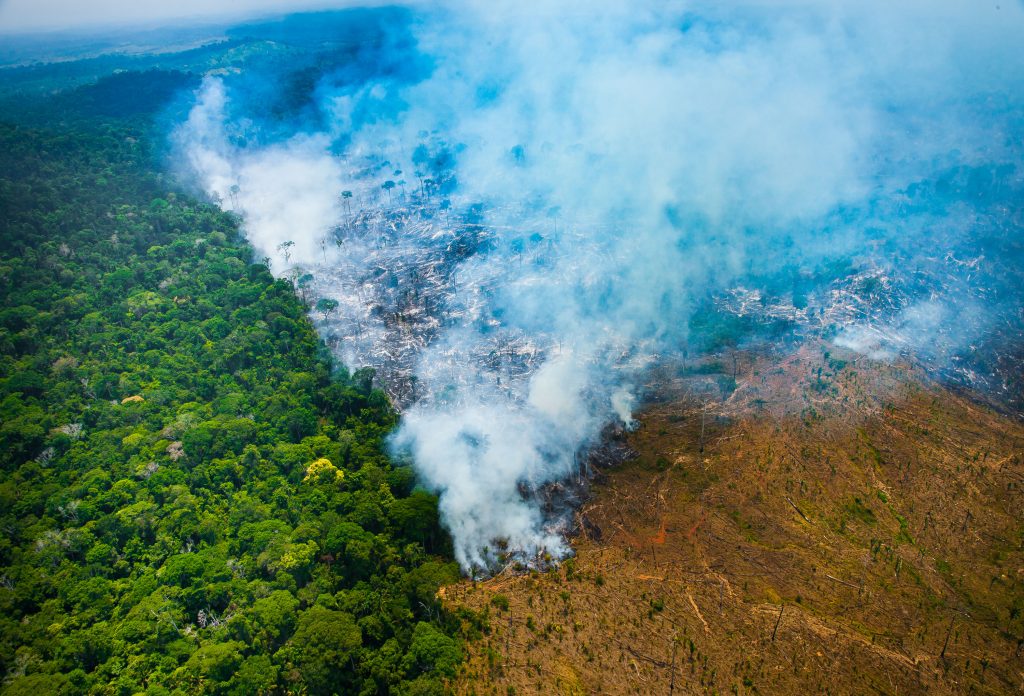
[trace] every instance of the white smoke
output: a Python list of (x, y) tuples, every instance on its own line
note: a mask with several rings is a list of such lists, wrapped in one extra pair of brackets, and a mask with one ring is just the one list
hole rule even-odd
[[(394, 444), (411, 454), (424, 483), (440, 493), (441, 510), (463, 567), (490, 566), (505, 548), (520, 557), (566, 553), (566, 543), (545, 521), (527, 492), (576, 472), (578, 451), (595, 442), (608, 422), (632, 423), (635, 378), (656, 354), (684, 346), (692, 303), (707, 292), (790, 263), (811, 263), (828, 255), (868, 253), (862, 230), (827, 222), (836, 209), (880, 199), (941, 163), (1020, 155), (998, 137), (1003, 122), (978, 117), (977, 106), (987, 95), (1012, 93), (1024, 76), (1019, 46), (1024, 10), (1008, 2), (998, 12), (966, 2), (701, 3), (615, 2), (501, 2), (464, 2), (423, 16), (416, 27), (419, 49), (433, 61), (429, 77), (409, 84), (384, 78), (355, 89), (322, 90), (327, 128), (264, 147), (235, 145), (225, 106), (230, 95), (222, 78), (207, 78), (177, 139), (204, 188), (242, 215), (249, 240), (283, 275), (298, 263), (318, 275), (318, 293), (356, 306), (357, 285), (373, 264), (413, 262), (452, 231), (438, 213), (416, 238), (391, 237), (405, 247), (385, 252), (352, 238), (336, 248), (325, 241), (352, 217), (340, 195), (349, 189), (363, 214), (389, 207), (379, 181), (413, 171), (410, 154), (424, 140), (442, 140), (457, 151), (453, 209), (481, 203), (483, 226), (494, 234), (493, 251), (471, 255), (452, 272), (448, 310), (418, 355), (418, 401), (406, 411)], [(890, 348), (870, 348), (868, 334), (853, 327), (836, 341), (887, 358)], [(383, 233), (411, 208), (401, 192), (399, 212), (378, 215), (373, 224)], [(382, 103), (405, 105), (398, 112), (367, 120), (364, 112)], [(380, 343), (382, 338), (360, 326), (359, 340)], [(520, 373), (508, 367), (516, 360), (537, 363)], [(910, 313), (904, 323), (914, 329), (925, 315)]]
[(323, 259), (323, 242), (342, 213), (338, 194), (342, 188), (342, 168), (338, 160), (329, 153), (330, 140), (325, 134), (301, 134), (284, 143), (254, 150), (232, 147), (225, 126), (227, 96), (222, 79), (206, 78), (184, 127), (176, 136), (182, 139), (189, 166), (199, 177), (204, 190), (222, 202), (224, 208), (244, 212), (246, 234), (254, 247), (273, 260), (279, 255), (281, 245), (292, 241), (287, 256), (297, 264), (311, 264)]

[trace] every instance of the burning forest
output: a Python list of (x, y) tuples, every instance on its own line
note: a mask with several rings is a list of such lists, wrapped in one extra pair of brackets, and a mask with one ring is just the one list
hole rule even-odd
[[(1011, 411), (1019, 405), (1019, 248), (1020, 142), (1013, 134), (1014, 105), (980, 114), (981, 103), (1022, 76), (997, 25), (977, 28), (992, 41), (949, 37), (928, 22), (908, 34), (919, 50), (945, 57), (908, 63), (902, 51), (884, 50), (874, 13), (844, 8), (794, 10), (792, 23), (775, 22), (756, 7), (683, 13), (618, 5), (606, 17), (586, 17), (552, 3), (533, 13), (502, 5), (425, 13), (413, 24), (391, 26), (350, 68), (322, 73), (309, 113), (294, 122), (262, 121), (250, 96), (252, 76), (208, 75), (173, 138), (188, 176), (240, 218), (250, 241), (277, 275), (288, 278), (307, 304), (325, 341), (351, 370), (370, 366), (404, 418), (392, 442), (396, 456), (411, 459), (425, 485), (437, 491), (463, 567), (490, 568), (499, 560), (496, 544), (521, 560), (563, 556), (569, 549), (527, 494), (573, 477), (609, 426), (631, 428), (645, 373), (653, 364), (728, 361), (730, 350), (794, 350), (802, 341), (824, 340), (879, 361), (912, 358), (936, 378), (977, 390)], [(958, 61), (989, 60), (990, 53), (1006, 60), (987, 82), (931, 79)], [(916, 15), (899, 11), (890, 20), (909, 27)], [(880, 60), (865, 65), (860, 56), (873, 51)]]

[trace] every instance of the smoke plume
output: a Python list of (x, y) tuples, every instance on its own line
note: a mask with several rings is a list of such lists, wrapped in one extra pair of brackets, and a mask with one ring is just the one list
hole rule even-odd
[(411, 457), (424, 484), (439, 493), (442, 514), (464, 568), (489, 567), (505, 557), (563, 556), (567, 543), (543, 515), (535, 494), (545, 484), (580, 474), (584, 454), (609, 424), (631, 425), (638, 377), (653, 359), (720, 345), (707, 312), (779, 318), (879, 360), (912, 352), (948, 367), (1002, 321), (1019, 327), (1024, 59), (1024, 8), (1012, 2), (982, 7), (970, 2), (603, 2), (517, 2), (492, 0), (410, 10), (356, 59), (324, 70), (313, 94), (315, 118), (265, 122), (250, 94), (256, 76), (208, 75), (175, 139), (189, 174), (224, 207), (238, 212), (253, 247), (309, 298), (324, 337), (351, 366), (374, 365), (405, 410), (393, 447)]

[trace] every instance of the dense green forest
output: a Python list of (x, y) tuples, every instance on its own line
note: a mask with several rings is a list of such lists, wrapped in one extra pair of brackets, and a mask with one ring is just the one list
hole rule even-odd
[(109, 108), (98, 109), (95, 87), (25, 110), (35, 122), (0, 123), (0, 523), (0, 656), (5, 694), (325, 693), (439, 693), (462, 659), (459, 635), (476, 626), (474, 616), (447, 616), (436, 598), (437, 588), (458, 577), (432, 494), (417, 489), (411, 469), (390, 463), (383, 443), (397, 417), (368, 369), (349, 374), (321, 344), (293, 287), (253, 261), (232, 216), (180, 192), (159, 170), (153, 111), (119, 117)]

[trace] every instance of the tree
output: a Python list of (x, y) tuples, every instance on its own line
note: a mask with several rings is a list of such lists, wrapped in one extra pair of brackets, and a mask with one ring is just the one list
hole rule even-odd
[(382, 184), (382, 188), (388, 193), (389, 205), (392, 201), (391, 194), (392, 189), (395, 188), (395, 182), (391, 180), (387, 180)]
[(339, 302), (336, 300), (328, 298), (321, 298), (316, 304), (315, 309), (322, 314), (325, 319), (338, 308)]
[(247, 613), (249, 617), (254, 633), (253, 637), (264, 650), (276, 650), (292, 632), (295, 628), (296, 612), (299, 606), (298, 600), (289, 592), (285, 590), (276, 590), (268, 596), (257, 600)]
[(358, 370), (352, 375), (351, 380), (354, 387), (362, 394), (368, 396), (372, 390), (373, 386), (373, 382), (376, 376), (376, 369), (369, 367), (363, 367)]
[(346, 612), (330, 610), (318, 605), (312, 607), (301, 614), (296, 632), (285, 651), (285, 656), (297, 668), (304, 684), (312, 694), (327, 694), (347, 691), (354, 683), (351, 666), (362, 643), (362, 634), (353, 617)]
[(279, 668), (272, 663), (269, 656), (261, 654), (257, 654), (246, 658), (228, 684), (226, 691), (227, 696), (251, 696), (255, 694), (271, 694), (278, 680)]
[(236, 673), (243, 660), (242, 653), (246, 646), (240, 642), (235, 641), (205, 645), (197, 649), (181, 667), (176, 670), (172, 676), (172, 682), (179, 684), (192, 693), (212, 691), (206, 685), (228, 682)]
[(428, 674), (432, 673), (440, 676), (451, 677), (455, 676), (462, 659), (461, 649), (456, 641), (443, 633), (430, 623), (418, 622), (414, 630), (412, 643), (406, 657), (405, 666), (409, 675)]
[(433, 548), (436, 538), (440, 536), (436, 497), (424, 491), (419, 490), (406, 497), (397, 500), (388, 507), (392, 521), (405, 537), (417, 541), (427, 548)]
[(304, 304), (308, 304), (308, 289), (315, 281), (314, 275), (309, 273), (303, 273), (298, 276), (296, 284), (300, 292)]
[(290, 262), (291, 250), (296, 244), (291, 240), (280, 243), (277, 248), (278, 251), (283, 253), (284, 258), (286, 264)]
[(351, 200), (353, 196), (352, 191), (348, 190), (344, 190), (341, 194), (342, 199), (346, 207), (346, 210), (351, 218)]

